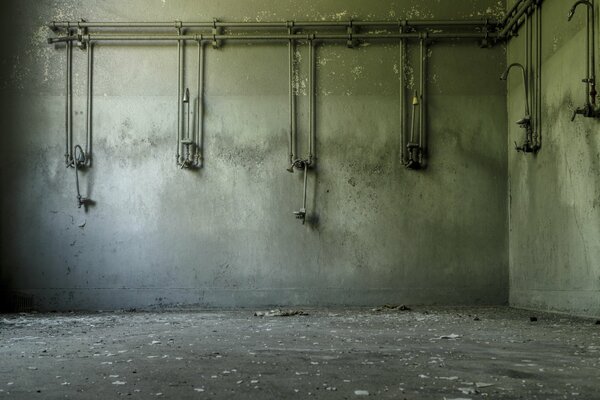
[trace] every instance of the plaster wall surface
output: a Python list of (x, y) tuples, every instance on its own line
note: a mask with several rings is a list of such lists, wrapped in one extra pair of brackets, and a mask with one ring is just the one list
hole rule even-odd
[[(429, 167), (423, 172), (408, 171), (399, 162), (399, 73), (406, 72), (409, 94), (418, 80), (415, 45), (409, 45), (410, 67), (401, 72), (397, 43), (379, 43), (348, 50), (343, 44), (321, 44), (317, 50), (316, 142), (317, 160), (308, 182), (308, 222), (303, 226), (291, 215), (301, 204), (302, 176), (287, 172), (288, 82), (287, 49), (284, 44), (229, 44), (218, 50), (206, 47), (205, 167), (198, 172), (182, 171), (175, 167), (177, 68), (176, 48), (174, 44), (96, 45), (94, 55), (93, 167), (82, 174), (82, 192), (96, 203), (86, 211), (76, 206), (74, 170), (64, 168), (65, 50), (44, 44), (51, 32), (43, 25), (53, 20), (153, 21), (188, 20), (356, 20), (498, 17), (504, 11), (504, 2), (481, 0), (454, 2), (424, 1), (172, 1), (25, 1), (3, 2), (1, 31), (14, 39), (2, 42), (1, 87), (3, 133), (0, 137), (0, 176), (2, 187), (0, 254), (1, 279), (8, 288), (34, 295), (36, 306), (47, 309), (103, 309), (181, 304), (228, 307), (268, 305), (365, 305), (378, 303), (499, 304), (507, 302), (508, 282), (506, 103), (505, 84), (497, 79), (506, 64), (504, 48), (480, 49), (474, 41), (434, 42), (428, 51), (428, 80)], [(84, 141), (86, 64), (84, 51), (74, 50), (74, 143)], [(298, 46), (298, 117), (301, 139), (307, 128), (307, 46)], [(186, 85), (195, 97), (195, 45), (186, 49)], [(597, 259), (598, 249), (589, 244), (588, 255)], [(586, 155), (598, 154), (582, 144), (576, 141)]]
[[(581, 6), (571, 22), (567, 22), (567, 14), (572, 3), (547, 1), (543, 6), (543, 61), (542, 84), (543, 92), (542, 121), (543, 147), (537, 156), (518, 154), (513, 150), (509, 150), (510, 256), (510, 304), (514, 306), (599, 316), (600, 312), (600, 142), (599, 121), (578, 117), (571, 123), (572, 110), (585, 104), (585, 86), (581, 81), (585, 76), (585, 9)], [(514, 122), (523, 115), (523, 91), (522, 82), (515, 73), (509, 83), (508, 109), (509, 117), (509, 148), (513, 147), (512, 143), (521, 139), (521, 132)], [(508, 50), (508, 62), (524, 62), (524, 34), (510, 43)]]

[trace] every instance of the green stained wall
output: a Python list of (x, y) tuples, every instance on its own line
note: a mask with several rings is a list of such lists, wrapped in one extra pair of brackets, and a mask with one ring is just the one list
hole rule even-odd
[[(574, 109), (583, 105), (585, 101), (584, 84), (580, 82), (585, 76), (585, 7), (579, 8), (572, 22), (567, 22), (567, 13), (574, 2), (546, 1), (543, 7), (543, 71), (542, 76), (543, 98), (543, 148), (537, 156), (519, 154), (509, 150), (510, 258), (510, 303), (514, 306), (567, 312), (585, 315), (600, 315), (600, 121), (578, 117), (574, 122), (570, 121)], [(515, 140), (520, 140), (520, 130), (513, 122), (522, 116), (522, 82), (516, 73), (510, 80), (508, 93), (509, 149)], [(510, 43), (508, 50), (508, 62), (524, 60), (524, 34)]]
[[(197, 173), (178, 170), (174, 164), (176, 113), (176, 54), (175, 45), (98, 45), (95, 52), (94, 109), (94, 166), (82, 175), (82, 191), (97, 203), (87, 213), (76, 207), (74, 173), (64, 167), (64, 113), (65, 51), (45, 44), (48, 20), (114, 20), (286, 20), (498, 17), (505, 3), (491, 0), (453, 1), (170, 1), (26, 1), (3, 2), (2, 33), (13, 38), (2, 43), (0, 170), (3, 193), (0, 254), (1, 280), (12, 289), (34, 294), (37, 306), (48, 309), (134, 307), (175, 303), (214, 306), (319, 305), (327, 304), (356, 305), (387, 303), (494, 304), (507, 302), (508, 286), (506, 87), (498, 78), (506, 62), (505, 48), (480, 49), (474, 41), (435, 42), (428, 52), (429, 169), (422, 172), (407, 171), (399, 162), (398, 45), (390, 42), (351, 49), (330, 43), (317, 47), (317, 164), (309, 179), (309, 224), (302, 226), (291, 214), (301, 203), (302, 175), (286, 173), (288, 108), (287, 87), (287, 50), (284, 45), (228, 45), (219, 50), (207, 48), (206, 75), (205, 168)], [(548, 133), (545, 175), (558, 169), (555, 159), (570, 150), (584, 153), (589, 165), (573, 161), (571, 173), (580, 190), (590, 190), (585, 171), (598, 163), (597, 140), (579, 121), (557, 147)], [(514, 224), (517, 201), (535, 207), (517, 180), (514, 173), (532, 169), (530, 177), (543, 168), (510, 153), (513, 197), (513, 278), (515, 290), (526, 289), (517, 278), (520, 238), (527, 233)], [(85, 123), (85, 53), (74, 50), (75, 143), (82, 143)], [(299, 46), (299, 133), (307, 129), (306, 47)], [(567, 203), (557, 210), (566, 214), (577, 209), (580, 226), (593, 230), (585, 205)], [(195, 89), (195, 48), (186, 52), (187, 86)], [(419, 80), (415, 64), (406, 71), (410, 88)], [(540, 201), (549, 201), (549, 184), (539, 182)], [(587, 242), (587, 261), (598, 260), (598, 248)], [(551, 119), (565, 112), (558, 98)], [(409, 47), (409, 56), (415, 61), (415, 47)], [(571, 197), (571, 187), (560, 194)], [(534, 217), (527, 212), (522, 222)]]

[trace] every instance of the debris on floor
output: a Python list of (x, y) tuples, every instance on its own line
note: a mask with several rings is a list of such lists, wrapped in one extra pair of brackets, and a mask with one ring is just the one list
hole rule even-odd
[(454, 340), (461, 337), (461, 335), (456, 334), (452, 333), (454, 334), (444, 335), (437, 337), (437, 339)]
[(458, 390), (464, 394), (469, 395), (473, 394), (477, 394), (478, 392), (475, 388), (469, 387), (459, 387)]
[[(293, 396), (361, 399), (378, 398), (453, 400), (569, 399), (597, 399), (600, 362), (600, 330), (594, 320), (536, 312), (542, 324), (528, 323), (532, 312), (501, 307), (445, 307), (427, 306), (427, 314), (415, 308), (412, 312), (371, 312), (372, 307), (361, 309), (309, 309), (310, 316), (282, 318), (254, 318), (252, 310), (195, 310), (125, 313), (121, 312), (0, 315), (0, 391), (0, 397), (28, 400), (37, 398), (118, 398), (140, 393), (143, 398), (209, 398), (215, 400), (238, 398), (289, 398)], [(300, 307), (262, 310), (263, 315), (289, 315)]]
[(535, 316), (531, 316), (530, 319), (531, 322), (537, 322), (538, 320), (539, 319)]
[(373, 312), (379, 312), (387, 310), (402, 311), (411, 311), (411, 308), (405, 305), (395, 305), (385, 304), (384, 306), (378, 307), (372, 309)]
[(273, 309), (275, 310), (265, 311), (256, 311), (253, 316), (264, 317), (284, 317), (301, 315), (302, 316), (308, 316), (309, 314), (301, 310), (289, 310)]

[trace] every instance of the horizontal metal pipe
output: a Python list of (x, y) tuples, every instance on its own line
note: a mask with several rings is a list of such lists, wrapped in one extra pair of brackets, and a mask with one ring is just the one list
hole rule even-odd
[(77, 28), (211, 28), (215, 27), (220, 28), (287, 28), (291, 26), (300, 27), (345, 27), (351, 24), (355, 26), (360, 26), (364, 27), (371, 26), (375, 27), (388, 26), (457, 26), (498, 25), (499, 21), (487, 20), (400, 20), (396, 21), (302, 21), (258, 22), (185, 22), (178, 21), (162, 22), (102, 22), (56, 21), (51, 22), (48, 27), (52, 29)]
[[(229, 35), (225, 34), (217, 35), (172, 35), (150, 34), (146, 35), (140, 34), (125, 34), (121, 35), (117, 34), (88, 34), (81, 37), (82, 42), (97, 41), (182, 41), (186, 40), (201, 41), (211, 41), (215, 40), (234, 41), (280, 41), (297, 40), (301, 41), (318, 40), (324, 41), (329, 40), (348, 40), (349, 34), (322, 34), (306, 35), (296, 34), (266, 35)], [(353, 34), (351, 38), (361, 40), (418, 39), (422, 38), (424, 34), (420, 33), (388, 33), (384, 34)], [(495, 38), (499, 36), (494, 33), (491, 34), (474, 32), (472, 33), (427, 33), (426, 37), (432, 39), (476, 39)]]

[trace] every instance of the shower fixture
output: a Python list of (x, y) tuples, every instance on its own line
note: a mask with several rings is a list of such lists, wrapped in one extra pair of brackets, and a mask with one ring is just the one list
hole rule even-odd
[(203, 135), (203, 119), (204, 109), (203, 105), (204, 93), (204, 46), (202, 41), (198, 39), (197, 44), (198, 48), (197, 88), (198, 96), (196, 106), (196, 118), (197, 122), (195, 132), (192, 123), (192, 104), (194, 100), (190, 95), (189, 88), (186, 88), (181, 97), (184, 76), (183, 65), (183, 43), (178, 42), (178, 54), (179, 58), (178, 67), (178, 92), (177, 147), (177, 153), (176, 158), (178, 167), (182, 169), (197, 169), (202, 167), (203, 159), (202, 151)]
[[(425, 36), (421, 36), (419, 48), (420, 70), (420, 83), (419, 92), (415, 91), (412, 102), (411, 122), (409, 139), (406, 144), (406, 158), (403, 164), (409, 169), (417, 170), (425, 168), (426, 138), (427, 129), (426, 126), (426, 67), (426, 47)], [(418, 124), (418, 139), (416, 132)], [(417, 109), (418, 111), (418, 123), (417, 120)]]
[[(307, 181), (308, 177), (308, 169), (314, 166), (314, 142), (315, 120), (315, 46), (313, 38), (308, 39), (309, 56), (308, 54), (309, 75), (308, 79), (309, 115), (309, 128), (307, 132), (307, 150), (308, 154), (306, 158), (295, 158), (296, 148), (296, 104), (293, 83), (294, 71), (293, 44), (290, 40), (289, 47), (289, 106), (290, 118), (289, 122), (290, 126), (289, 139), (289, 166), (285, 169), (292, 174), (295, 169), (302, 170), (304, 174), (303, 181), (303, 194), (302, 209), (293, 212), (294, 216), (298, 219), (302, 220), (302, 224), (305, 224), (306, 216)], [(290, 25), (290, 32), (293, 30)]]
[(412, 102), (411, 124), (410, 135), (410, 139), (406, 145), (407, 151), (407, 159), (405, 165), (407, 168), (414, 169), (419, 169), (420, 167), (419, 159), (422, 157), (422, 153), (420, 144), (415, 141), (415, 132), (416, 124), (415, 122), (416, 118), (417, 108), (419, 108), (419, 97), (417, 92), (415, 91)]
[(195, 143), (192, 137), (193, 133), (190, 129), (190, 97), (189, 90), (187, 87), (181, 100), (185, 117), (185, 128), (183, 132), (183, 136), (181, 140), (182, 154), (180, 162), (180, 168), (189, 168), (193, 167), (197, 164), (197, 160), (192, 160), (195, 156)]
[(525, 102), (524, 101), (525, 115), (516, 122), (521, 128), (525, 130), (525, 142), (519, 147), (515, 141), (515, 149), (520, 152), (526, 152), (528, 153), (536, 151), (536, 149), (533, 143), (533, 135), (532, 120), (530, 110), (530, 106), (529, 87), (527, 79), (527, 72), (524, 66), (519, 63), (511, 63), (499, 78), (502, 80), (507, 80), (510, 72), (513, 67), (520, 68), (522, 72)]
[(600, 118), (600, 110), (597, 106), (596, 98), (598, 93), (596, 87), (596, 75), (595, 48), (596, 26), (595, 9), (593, 0), (579, 0), (574, 3), (569, 12), (567, 21), (571, 21), (579, 5), (583, 5), (587, 6), (586, 30), (586, 78), (581, 81), (586, 84), (585, 100), (585, 105), (576, 109), (574, 112), (571, 120), (574, 121), (577, 115), (581, 115), (588, 118)]

